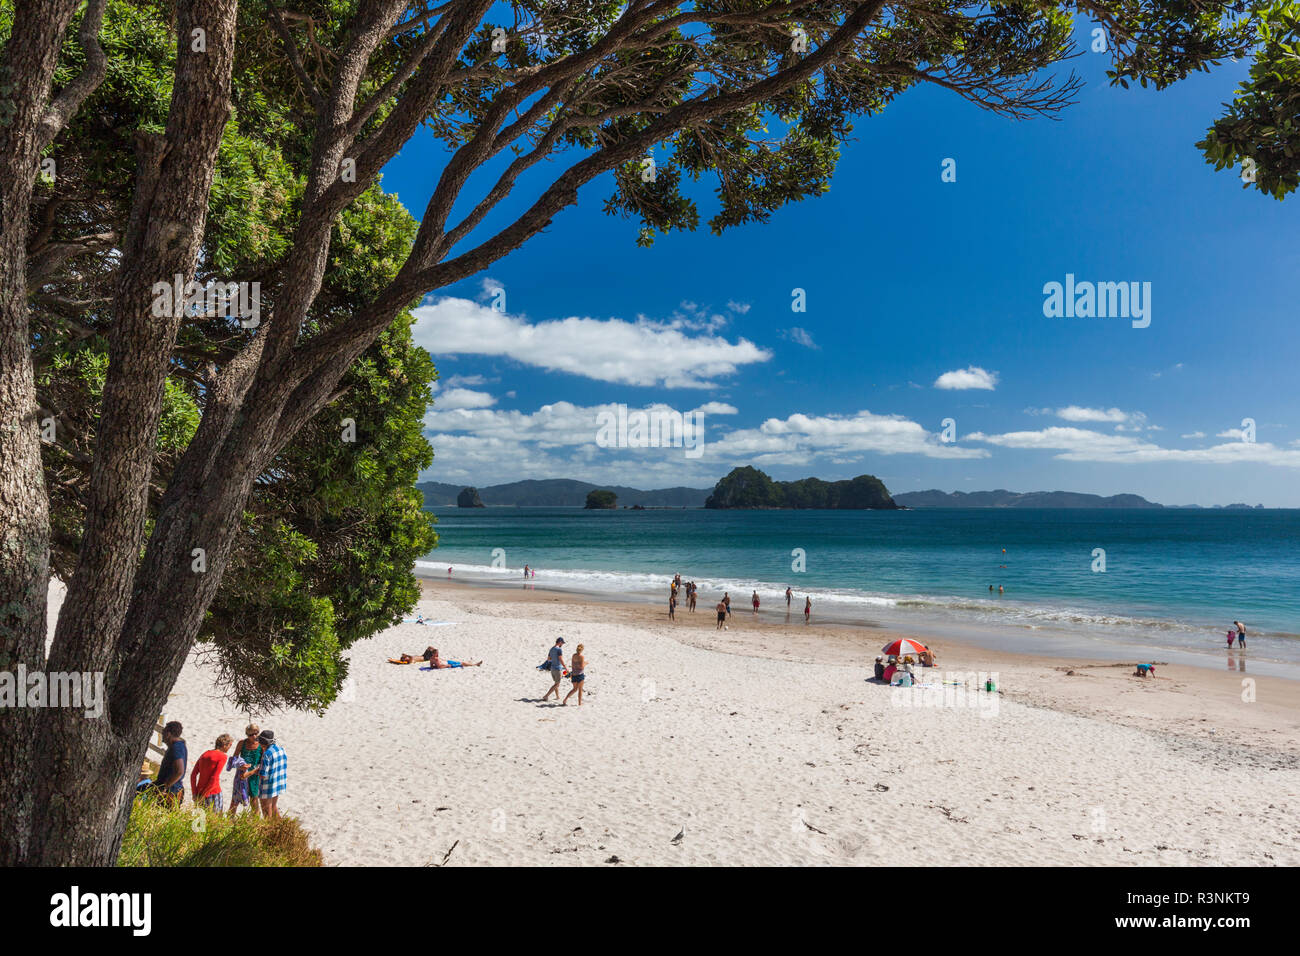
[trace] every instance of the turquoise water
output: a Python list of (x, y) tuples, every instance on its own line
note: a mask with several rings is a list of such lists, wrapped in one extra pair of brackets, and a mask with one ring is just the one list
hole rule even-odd
[[(702, 603), (711, 604), (725, 590), (748, 612), (750, 591), (759, 590), (765, 611), (784, 611), (784, 587), (793, 587), (797, 613), (807, 593), (823, 618), (892, 627), (946, 626), (1028, 631), (1217, 653), (1234, 618), (1247, 623), (1252, 657), (1300, 663), (1300, 510), (1006, 510), (827, 511), (585, 510), (568, 508), (438, 509), (440, 545), (423, 571), (444, 574), (450, 564), (458, 577), (520, 582), (525, 562), (538, 570), (535, 585), (666, 601), (668, 581), (675, 572), (700, 584)], [(805, 571), (792, 571), (794, 549), (804, 550)], [(1100, 568), (1094, 549), (1104, 549), (1105, 571)]]

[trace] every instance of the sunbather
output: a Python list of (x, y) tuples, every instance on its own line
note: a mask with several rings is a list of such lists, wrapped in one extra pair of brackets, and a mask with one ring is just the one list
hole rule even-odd
[(432, 655), (428, 660), (430, 665), (428, 669), (436, 669), (457, 668), (473, 666), (481, 666), (483, 662), (465, 662), (450, 660), (444, 660), (440, 658), (437, 649), (430, 648)]

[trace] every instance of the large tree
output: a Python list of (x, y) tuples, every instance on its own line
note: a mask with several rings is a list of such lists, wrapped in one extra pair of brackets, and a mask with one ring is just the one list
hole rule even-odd
[[(244, 707), (322, 707), (334, 699), (347, 672), (342, 650), (398, 620), (419, 597), (411, 563), (437, 540), (413, 483), (432, 456), (422, 428), (433, 370), (428, 354), (411, 342), (412, 313), (404, 311), (342, 378), (343, 396), (295, 435), (254, 485), (229, 562), (198, 639), (220, 666), (222, 687)], [(164, 6), (110, 0), (99, 39), (109, 64), (106, 76), (69, 128), (58, 152), (56, 175), (38, 180), (35, 203), (41, 238), (28, 247), (41, 278), (31, 315), (38, 398), (45, 413), (42, 450), (50, 502), (52, 572), (67, 581), (76, 567), (99, 409), (107, 370), (115, 237), (123, 235), (135, 177), (130, 147), (136, 135), (165, 122), (174, 54)], [(264, 121), (243, 127), (227, 123), (220, 147), (198, 269), (203, 276), (259, 275), (292, 241), (292, 199), (302, 187), (289, 158), (308, 148), (296, 126)], [(336, 224), (329, 265), (309, 319), (359, 307), (393, 277), (406, 254), (417, 224), (397, 201), (372, 187)], [(151, 469), (150, 517), (198, 424), (202, 376), (209, 362), (223, 362), (241, 343), (234, 323), (198, 311), (183, 322), (168, 373)], [(257, 94), (263, 77), (235, 65), (231, 95), (237, 100)], [(59, 235), (61, 219), (71, 213), (84, 243)]]
[[(1099, 3), (774, 0), (522, 0), (503, 15), (491, 0), (325, 2), (180, 0), (168, 5), (171, 49), (166, 111), (134, 136), (132, 185), (117, 236), (92, 228), (110, 217), (87, 195), (43, 219), (34, 191), (42, 155), (58, 159), (110, 64), (99, 40), (108, 0), (15, 0), (0, 70), (0, 667), (104, 674), (108, 701), (99, 721), (69, 710), (19, 710), (6, 714), (0, 760), (0, 863), (107, 864), (115, 857), (149, 730), (236, 559), (247, 507), (294, 437), (340, 399), (348, 371), (415, 299), (479, 272), (537, 234), (594, 179), (611, 188), (606, 210), (639, 220), (639, 242), (699, 222), (688, 181), (710, 176), (718, 182), (711, 230), (764, 219), (781, 204), (824, 192), (854, 116), (873, 114), (913, 85), (935, 84), (1009, 118), (1050, 114), (1068, 103), (1079, 81), (1044, 73), (1071, 55), (1073, 14), (1082, 13), (1107, 29), (1117, 79), (1166, 84), (1246, 48), (1254, 22), (1228, 4), (1182, 0), (1119, 0)], [(106, 352), (69, 590), (47, 655), (45, 644), (51, 529), (50, 494), (43, 474), (33, 315), (43, 294), (59, 294), (65, 314), (77, 301), (47, 287), (50, 270), (105, 249), (102, 299), (79, 306), (101, 323)], [(380, 170), (422, 125), (446, 148), (436, 162), (437, 183), (401, 264), (374, 288), (360, 280), (341, 303), (328, 278), (341, 226), (373, 193)], [(231, 124), (255, 143), (282, 136), (290, 175), (287, 240), (246, 273), (213, 255), (214, 186)], [(196, 322), (179, 298), (159, 311), (155, 286), (174, 278), (262, 283), (261, 322)], [(197, 351), (208, 359), (191, 376), (197, 424), (157, 489), (155, 468), (177, 363)], [(501, 217), (502, 201), (516, 191), (527, 195), (522, 213)]]

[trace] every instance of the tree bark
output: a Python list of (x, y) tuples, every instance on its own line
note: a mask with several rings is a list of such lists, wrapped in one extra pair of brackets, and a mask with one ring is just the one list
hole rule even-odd
[[(103, 673), (107, 699), (103, 715), (93, 720), (72, 707), (42, 710), (34, 731), (33, 758), (42, 768), (29, 783), (35, 826), (29, 838), (27, 862), (48, 865), (113, 865), (118, 851), (136, 775), (155, 721), (179, 669), (166, 682), (136, 693), (119, 693), (116, 684), (131, 677), (136, 661), (121, 654), (123, 625), (138, 585), (149, 485), (165, 382), (184, 309), (174, 300), (170, 314), (154, 315), (154, 284), (192, 277), (202, 241), (219, 145), (229, 111), (237, 0), (184, 0), (177, 4), (177, 65), (166, 133), (141, 142), (141, 169), (122, 255), (121, 277), (113, 305), (114, 321), (109, 340), (109, 365), (101, 406), (81, 548), (46, 666), (50, 672)], [(141, 634), (165, 661), (175, 656), (171, 643), (191, 645), (208, 602), (190, 606), (195, 625), (165, 635), (159, 628)], [(203, 30), (203, 49), (195, 50), (195, 30)], [(148, 645), (138, 655), (147, 658), (156, 651)]]
[[(23, 666), (38, 671), (44, 659), (49, 571), (49, 507), (40, 454), (40, 429), (28, 316), (26, 250), (31, 204), (40, 152), (47, 143), (44, 127), (59, 51), (77, 5), (76, 1), (54, 2), (16, 2), (13, 31), (0, 60), (0, 86), (13, 92), (0, 100), (0, 670)], [(0, 752), (0, 866), (26, 861), (35, 814), (29, 784), (31, 763), (41, 757), (34, 749), (32, 730), (41, 712), (23, 708), (5, 712)]]

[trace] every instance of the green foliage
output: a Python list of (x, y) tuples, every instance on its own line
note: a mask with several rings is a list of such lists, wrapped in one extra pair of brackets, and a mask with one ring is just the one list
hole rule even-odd
[(785, 508), (785, 498), (782, 488), (763, 472), (751, 466), (737, 467), (718, 482), (713, 492), (706, 501), (705, 508)]
[(1271, 4), (1258, 11), (1258, 46), (1247, 80), (1237, 91), (1224, 116), (1214, 123), (1205, 139), (1197, 144), (1210, 164), (1219, 169), (1243, 167), (1243, 189), (1252, 187), (1280, 201), (1300, 185), (1300, 4), (1285, 2)]
[(584, 507), (587, 509), (612, 509), (616, 508), (617, 496), (613, 491), (599, 489), (595, 489), (588, 493)]
[[(402, 618), (420, 596), (412, 564), (438, 540), (413, 482), (433, 459), (421, 426), (436, 373), (429, 355), (411, 340), (412, 314), (405, 310), (353, 366), (340, 384), (344, 396), (317, 416), (285, 448), (255, 485), (231, 559), (198, 639), (218, 664), (226, 692), (244, 710), (284, 705), (317, 710), (334, 700), (347, 674), (342, 651)], [(221, 141), (197, 280), (263, 281), (263, 299), (273, 306), (276, 266), (291, 245), (305, 180), (301, 173), (312, 144), (299, 125), (297, 82), (280, 58), (265, 56), (257, 41), (272, 43), (263, 3), (241, 5), (241, 41), (233, 79), (234, 110)], [(136, 177), (135, 138), (162, 130), (168, 111), (176, 44), (167, 3), (109, 0), (101, 40), (108, 59), (107, 76), (55, 149), (59, 175), (44, 187), (48, 200), (79, 212), (68, 231), (125, 231)], [(38, 395), (57, 423), (57, 443), (43, 446), (54, 530), (53, 568), (66, 579), (75, 564), (108, 354), (116, 260), (109, 252), (79, 257), (34, 296)], [(348, 320), (394, 277), (408, 253), (417, 225), (398, 201), (373, 184), (336, 222), (323, 288), (306, 320), (308, 334)], [(229, 318), (198, 318), (184, 323), (165, 390), (150, 503), (154, 505), (201, 419), (207, 365), (226, 361), (253, 333)], [(67, 44), (58, 80), (70, 80), (82, 56), (76, 41)], [(334, 4), (327, 14), (339, 23), (351, 14), (351, 4)]]
[(310, 846), (310, 837), (294, 817), (263, 818), (244, 811), (232, 818), (191, 806), (172, 808), (150, 799), (137, 799), (133, 806), (117, 862), (118, 867), (322, 867), (321, 851)]
[(852, 479), (833, 482), (810, 478), (787, 482), (774, 481), (765, 473), (750, 466), (735, 469), (719, 481), (705, 504), (705, 508), (724, 509), (730, 508), (753, 509), (776, 508), (805, 509), (893, 509), (897, 507), (883, 483), (875, 476), (863, 475)]

